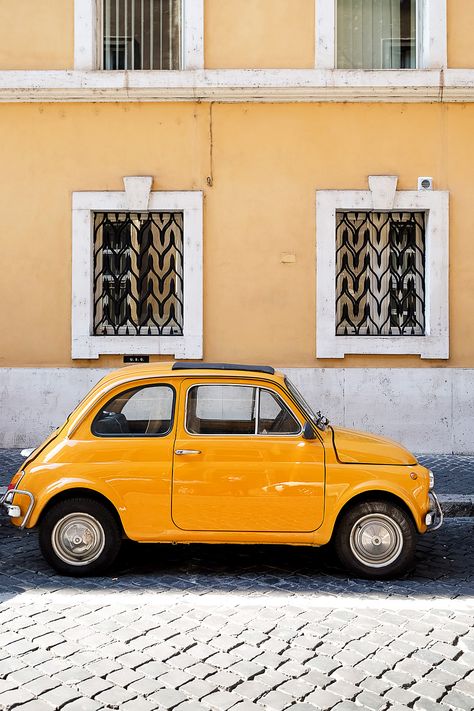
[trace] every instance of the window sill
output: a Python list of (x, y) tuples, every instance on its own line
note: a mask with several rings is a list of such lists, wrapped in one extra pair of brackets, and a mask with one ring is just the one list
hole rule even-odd
[(324, 336), (318, 335), (317, 348), (317, 358), (343, 358), (347, 355), (353, 354), (368, 355), (418, 355), (424, 359), (449, 359), (449, 338), (447, 333), (446, 336)]
[(176, 358), (202, 359), (202, 336), (186, 336), (85, 336), (74, 338), (72, 342), (72, 359), (97, 359), (101, 355), (172, 355)]

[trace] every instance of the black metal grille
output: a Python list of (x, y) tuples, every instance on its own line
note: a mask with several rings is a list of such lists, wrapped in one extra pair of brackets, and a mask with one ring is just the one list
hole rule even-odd
[(425, 334), (425, 214), (421, 212), (373, 212), (337, 211), (336, 216), (336, 335), (358, 335), (377, 336), (390, 335), (403, 336), (410, 335), (417, 336)]
[(183, 212), (128, 213), (95, 213), (94, 220), (94, 335), (183, 335)]

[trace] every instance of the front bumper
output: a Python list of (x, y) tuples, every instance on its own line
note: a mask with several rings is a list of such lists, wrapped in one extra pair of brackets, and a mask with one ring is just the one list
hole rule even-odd
[(429, 493), (430, 509), (428, 513), (425, 517), (425, 523), (427, 526), (427, 531), (434, 531), (438, 529), (442, 526), (444, 519), (444, 515), (440, 504), (437, 496), (434, 490), (430, 490)]
[[(23, 518), (19, 528), (24, 529), (29, 519), (35, 503), (34, 497), (32, 493), (26, 490), (18, 489), (9, 489), (6, 487), (0, 487), (0, 506), (5, 510), (6, 514), (12, 518)], [(23, 512), (19, 505), (14, 504), (14, 498), (16, 494), (24, 495), (29, 498), (29, 503), (26, 512)]]

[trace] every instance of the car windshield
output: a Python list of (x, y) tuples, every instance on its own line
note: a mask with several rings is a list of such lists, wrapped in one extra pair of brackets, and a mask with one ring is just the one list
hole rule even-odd
[(285, 382), (288, 389), (292, 396), (308, 417), (317, 427), (319, 427), (321, 418), (320, 413), (315, 414), (312, 408), (304, 398), (294, 384), (285, 376)]

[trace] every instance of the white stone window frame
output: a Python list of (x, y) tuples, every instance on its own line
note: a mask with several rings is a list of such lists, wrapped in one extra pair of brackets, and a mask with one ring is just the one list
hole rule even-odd
[[(348, 354), (406, 355), (419, 355), (425, 359), (449, 359), (449, 192), (432, 190), (396, 191), (398, 176), (369, 176), (369, 190), (316, 190), (317, 292), (316, 354), (318, 358), (342, 358)], [(338, 210), (351, 211), (423, 211), (426, 215), (425, 270), (425, 336), (336, 336), (336, 214)]]
[[(447, 67), (447, 0), (418, 0), (417, 45), (417, 69), (442, 69)], [(315, 0), (316, 21), (315, 36), (315, 60), (316, 68), (336, 70), (337, 44), (337, 16), (336, 9), (338, 0)], [(395, 70), (387, 69), (383, 72), (398, 72), (402, 74), (412, 70)], [(373, 71), (369, 70), (342, 70), (346, 72)]]
[[(203, 351), (203, 280), (202, 257), (203, 227), (203, 193), (199, 191), (151, 191), (152, 178), (148, 176), (132, 176), (124, 178), (125, 191), (72, 192), (72, 359), (95, 359), (107, 354), (132, 355), (172, 355), (178, 358), (201, 359)], [(182, 211), (184, 220), (184, 330), (182, 336), (103, 336), (93, 335), (93, 234), (94, 212), (144, 212), (148, 211)]]
[[(100, 70), (101, 64), (99, 54), (101, 50), (100, 43), (100, 14), (102, 6), (102, 0), (74, 0), (74, 69), (84, 71)], [(189, 70), (204, 69), (204, 0), (182, 0), (182, 70)], [(164, 70), (153, 70), (160, 72)]]

